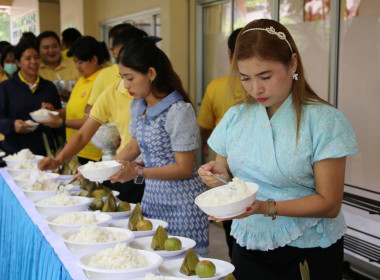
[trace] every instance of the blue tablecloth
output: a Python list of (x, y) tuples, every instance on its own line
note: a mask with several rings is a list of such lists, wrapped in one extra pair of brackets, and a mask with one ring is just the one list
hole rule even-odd
[(0, 171), (0, 279), (13, 280), (35, 280), (76, 279), (88, 279), (80, 268), (76, 264), (77, 260), (55, 233), (50, 229), (43, 217), (39, 215), (30, 201), (13, 181), (5, 169), (1, 168)]

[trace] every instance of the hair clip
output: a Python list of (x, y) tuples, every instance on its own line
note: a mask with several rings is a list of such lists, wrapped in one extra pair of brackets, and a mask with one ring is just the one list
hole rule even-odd
[(285, 41), (288, 45), (291, 51), (292, 54), (293, 52), (292, 48), (290, 44), (286, 38), (286, 35), (282, 32), (276, 32), (273, 26), (265, 28), (251, 28), (244, 31), (240, 36), (241, 36), (245, 33), (251, 31), (264, 31), (272, 35), (274, 35), (278, 37), (280, 39)]

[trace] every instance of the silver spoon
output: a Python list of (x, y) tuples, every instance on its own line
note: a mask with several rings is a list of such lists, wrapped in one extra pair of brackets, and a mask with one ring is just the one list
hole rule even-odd
[(56, 192), (58, 193), (61, 187), (65, 187), (70, 184), (72, 184), (75, 180), (76, 182), (77, 178), (73, 178), (73, 179), (68, 182), (69, 183), (65, 183), (61, 182), (57, 187), (57, 188)]
[[(219, 176), (213, 173), (212, 172), (212, 176), (225, 184), (228, 185), (228, 182)], [(200, 168), (204, 170), (205, 169), (201, 166)]]

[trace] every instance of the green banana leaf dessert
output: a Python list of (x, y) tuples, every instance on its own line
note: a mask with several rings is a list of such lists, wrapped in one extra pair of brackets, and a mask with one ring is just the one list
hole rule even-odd
[(115, 198), (112, 193), (111, 191), (107, 196), (106, 203), (105, 201), (104, 205), (101, 210), (103, 212), (116, 212), (117, 206)]
[(152, 249), (156, 251), (161, 250), (165, 250), (164, 242), (168, 239), (168, 236), (166, 230), (160, 225), (155, 232), (152, 239), (151, 246), (150, 244), (151, 249)]
[(120, 201), (117, 207), (117, 212), (121, 212), (130, 211), (131, 209), (131, 207), (129, 203), (125, 201), (121, 201), (121, 203)]
[(99, 194), (93, 199), (94, 200), (90, 203), (89, 208), (95, 211), (96, 210), (101, 210), (103, 208), (104, 204), (102, 197), (102, 196), (103, 195)]
[(143, 220), (143, 217), (141, 208), (141, 204), (139, 203), (137, 203), (129, 218), (128, 227), (129, 230), (133, 231), (137, 231), (137, 226), (136, 228), (137, 223), (141, 220)]
[(189, 248), (187, 252), (185, 257), (180, 268), (180, 272), (188, 276), (196, 275), (195, 268), (199, 261), (199, 259), (198, 257), (192, 248)]
[(226, 276), (225, 280), (236, 280), (236, 278), (234, 277), (232, 273), (230, 273)]

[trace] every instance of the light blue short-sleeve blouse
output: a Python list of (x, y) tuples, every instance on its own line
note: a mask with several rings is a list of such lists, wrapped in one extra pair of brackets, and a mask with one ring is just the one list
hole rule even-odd
[[(230, 169), (233, 175), (249, 182), (256, 182), (260, 186), (257, 199), (264, 200), (271, 198), (279, 201), (299, 198), (315, 193), (315, 182), (313, 174), (313, 163), (328, 158), (337, 158), (357, 153), (357, 147), (354, 132), (342, 113), (335, 108), (331, 106), (317, 102), (313, 104), (303, 106), (298, 142), (296, 136), (296, 116), (291, 94), (269, 120), (265, 107), (258, 103), (236, 105), (229, 110), (215, 129), (208, 141), (209, 146), (217, 153), (226, 158)], [(341, 212), (336, 218), (299, 218), (278, 216), (276, 221), (262, 215), (252, 215), (244, 219), (234, 220), (231, 232), (239, 245), (248, 249), (268, 250), (287, 245), (303, 248), (320, 247), (327, 247), (334, 243), (345, 233), (346, 227), (343, 215)]]

